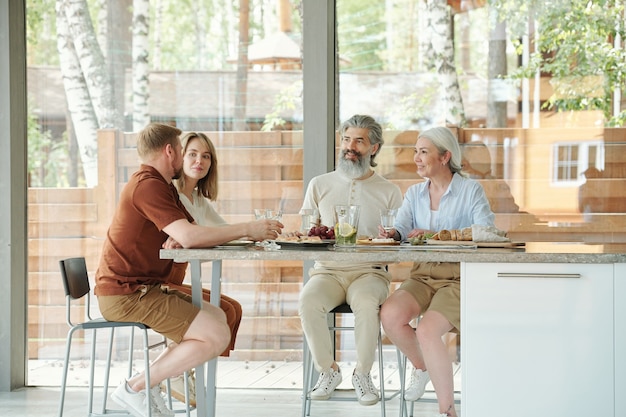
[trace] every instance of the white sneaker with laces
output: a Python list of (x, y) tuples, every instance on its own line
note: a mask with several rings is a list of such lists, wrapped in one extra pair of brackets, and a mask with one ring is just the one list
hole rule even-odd
[(342, 379), (341, 370), (339, 369), (335, 371), (331, 368), (323, 371), (320, 374), (317, 382), (310, 394), (311, 400), (328, 400), (338, 385), (341, 383)]
[[(179, 377), (170, 378), (170, 384), (171, 396), (183, 403), (185, 403), (185, 394), (184, 379), (183, 375), (177, 376)], [(188, 371), (188, 379), (187, 377), (189, 392), (189, 403), (191, 407), (196, 407), (195, 375), (193, 370)], [(165, 383), (161, 383), (161, 391), (165, 393), (167, 392), (167, 388)]]
[(379, 400), (379, 396), (378, 392), (374, 386), (371, 377), (370, 373), (365, 374), (359, 373), (355, 371), (352, 377), (352, 381), (358, 401), (362, 405), (368, 406), (376, 404)]
[[(114, 391), (111, 395), (111, 398), (119, 405), (130, 412), (134, 417), (148, 417), (146, 390), (135, 392), (131, 390), (126, 381), (123, 381)], [(151, 398), (151, 411), (152, 417), (170, 417), (174, 414), (163, 414), (157, 407), (153, 398)]]
[(430, 379), (428, 372), (423, 370), (419, 369), (412, 368), (410, 382), (408, 386), (404, 392), (404, 399), (407, 401), (415, 401), (424, 396), (425, 388)]
[[(159, 385), (158, 385), (150, 389), (152, 405), (152, 408), (156, 408), (162, 416), (170, 417), (174, 417), (175, 413), (166, 406), (163, 396), (161, 394), (161, 390)], [(154, 411), (152, 412), (153, 416), (154, 416)]]

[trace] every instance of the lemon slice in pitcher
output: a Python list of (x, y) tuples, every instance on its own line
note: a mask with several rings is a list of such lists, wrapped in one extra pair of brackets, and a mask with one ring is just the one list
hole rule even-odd
[(355, 234), (357, 233), (356, 229), (352, 227), (349, 223), (337, 223), (336, 228), (336, 233), (337, 235), (345, 238), (350, 237)]

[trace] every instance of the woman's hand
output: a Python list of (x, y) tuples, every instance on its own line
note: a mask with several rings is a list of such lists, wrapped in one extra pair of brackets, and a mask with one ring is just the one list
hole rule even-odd
[(424, 229), (413, 229), (408, 233), (407, 238), (409, 238), (418, 237), (423, 235), (426, 233), (433, 233), (432, 231)]
[(385, 231), (381, 224), (378, 227), (379, 233), (378, 237), (381, 238), (394, 238), (395, 240), (396, 233), (396, 229), (392, 228), (389, 232)]
[(252, 239), (256, 241), (271, 240), (276, 239), (281, 233), (284, 226), (280, 221), (276, 220), (265, 219), (261, 219), (248, 223), (248, 234)]

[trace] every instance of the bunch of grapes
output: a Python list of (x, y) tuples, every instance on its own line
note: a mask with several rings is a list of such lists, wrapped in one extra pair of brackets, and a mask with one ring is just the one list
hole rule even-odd
[(326, 240), (327, 239), (335, 239), (335, 234), (334, 229), (324, 225), (319, 225), (321, 226), (314, 226), (309, 230), (308, 235), (309, 236), (318, 236), (322, 239)]

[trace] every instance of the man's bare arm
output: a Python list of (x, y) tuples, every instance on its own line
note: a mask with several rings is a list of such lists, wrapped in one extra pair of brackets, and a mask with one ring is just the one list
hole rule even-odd
[(162, 230), (184, 248), (188, 248), (209, 247), (219, 245), (227, 242), (245, 237), (257, 241), (268, 239), (275, 239), (280, 233), (283, 227), (282, 223), (276, 220), (271, 220), (265, 219), (244, 223), (231, 224), (217, 227), (202, 226), (191, 223), (185, 219), (180, 219), (171, 223)]

